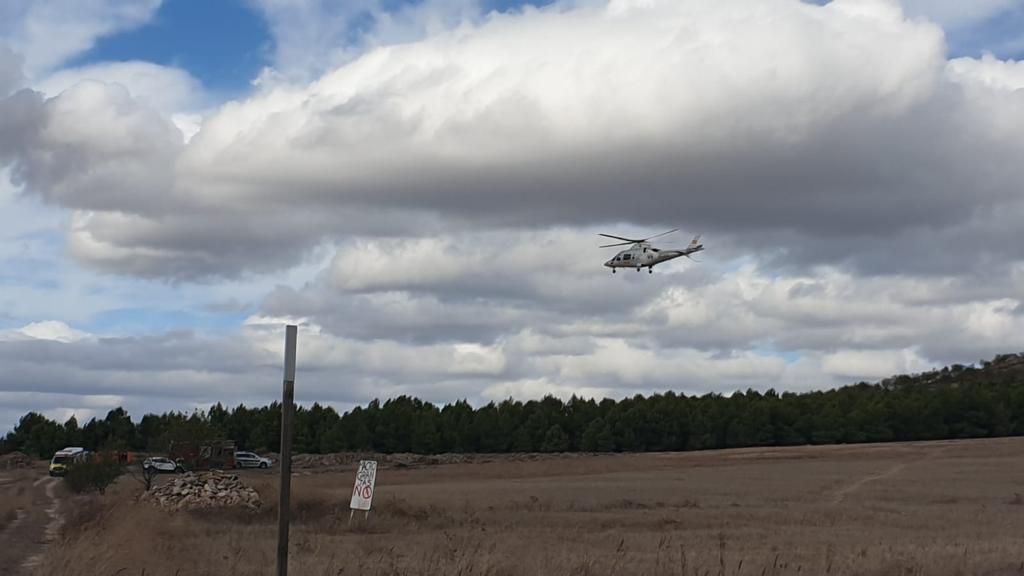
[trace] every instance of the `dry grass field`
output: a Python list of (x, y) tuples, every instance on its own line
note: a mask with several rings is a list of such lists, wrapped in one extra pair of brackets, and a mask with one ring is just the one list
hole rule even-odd
[(57, 524), (54, 520), (56, 513), (56, 502), (64, 494), (59, 479), (48, 477), (46, 462), (32, 462), (28, 468), (0, 468), (0, 576), (20, 575), (25, 572), (24, 565), (31, 564), (36, 561), (35, 555), (43, 551), (45, 542), (59, 536)]
[[(354, 477), (353, 469), (303, 472), (292, 480), (291, 574), (302, 575), (514, 575), (675, 575), (679, 576), (788, 575), (1024, 575), (1024, 485), (1024, 439), (1002, 440), (605, 456), (510, 463), (457, 464), (415, 469), (380, 469), (373, 513), (349, 525), (348, 499)], [(258, 489), (266, 504), (260, 512), (231, 511), (166, 513), (136, 499), (142, 487), (126, 477), (104, 496), (67, 501), (63, 543), (52, 546), (34, 573), (50, 575), (250, 575), (275, 573), (277, 470), (242, 472), (244, 480)]]
[(33, 472), (23, 470), (0, 470), (0, 535), (8, 528), (13, 526), (17, 520), (25, 515), (25, 511), (31, 506), (32, 498), (32, 492), (28, 481)]

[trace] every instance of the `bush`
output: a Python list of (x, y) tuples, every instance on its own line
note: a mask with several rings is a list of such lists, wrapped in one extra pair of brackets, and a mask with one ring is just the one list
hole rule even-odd
[(123, 472), (122, 465), (117, 462), (96, 458), (92, 458), (72, 465), (65, 474), (65, 480), (69, 488), (75, 493), (83, 493), (95, 491), (104, 494), (106, 488), (114, 482)]

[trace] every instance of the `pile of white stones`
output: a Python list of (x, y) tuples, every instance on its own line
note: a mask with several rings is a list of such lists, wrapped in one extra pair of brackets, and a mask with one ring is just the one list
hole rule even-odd
[(218, 471), (195, 473), (189, 472), (176, 477), (171, 481), (144, 493), (143, 498), (167, 510), (199, 509), (232, 506), (242, 506), (252, 509), (258, 509), (261, 505), (259, 494), (252, 488), (244, 485), (236, 475), (223, 473)]

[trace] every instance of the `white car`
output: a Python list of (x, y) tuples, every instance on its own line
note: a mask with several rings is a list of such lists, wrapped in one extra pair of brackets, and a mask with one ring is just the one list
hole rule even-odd
[(236, 467), (243, 468), (249, 468), (253, 467), (260, 468), (268, 468), (272, 463), (270, 459), (262, 457), (252, 452), (240, 452), (235, 452), (235, 459)]
[(143, 463), (143, 469), (154, 469), (158, 472), (165, 473), (179, 473), (184, 471), (181, 465), (170, 459), (165, 457), (152, 457), (146, 459)]

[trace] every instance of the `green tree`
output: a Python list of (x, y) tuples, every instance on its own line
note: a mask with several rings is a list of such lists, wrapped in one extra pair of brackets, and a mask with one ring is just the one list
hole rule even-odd
[[(552, 396), (527, 402), (509, 399), (475, 408), (463, 399), (440, 407), (405, 395), (382, 402), (377, 399), (339, 415), (332, 407), (316, 404), (296, 408), (294, 450), (312, 452), (355, 450), (446, 452), (699, 450), (725, 447), (891, 441), (1024, 435), (1024, 356), (1011, 354), (974, 366), (958, 366), (912, 375), (898, 375), (874, 384), (863, 382), (835, 389), (802, 393), (749, 390), (689, 397), (671, 392), (599, 401), (572, 396), (566, 403)], [(189, 413), (144, 414), (137, 425), (123, 408), (114, 408), (102, 419), (92, 418), (83, 425), (73, 417), (61, 424), (32, 411), (21, 418), (15, 428), (0, 438), (0, 452), (19, 450), (44, 459), (66, 445), (80, 445), (90, 450), (131, 448), (163, 451), (174, 438), (201, 442), (227, 436), (243, 449), (279, 452), (281, 406), (276, 402), (264, 406), (225, 408), (220, 403)]]
[(583, 434), (581, 444), (581, 450), (589, 452), (612, 452), (615, 447), (614, 438), (610, 428), (605, 420), (600, 417), (590, 423)]
[(555, 424), (549, 428), (544, 437), (541, 447), (541, 452), (564, 452), (568, 450), (569, 446), (569, 437), (559, 425)]

